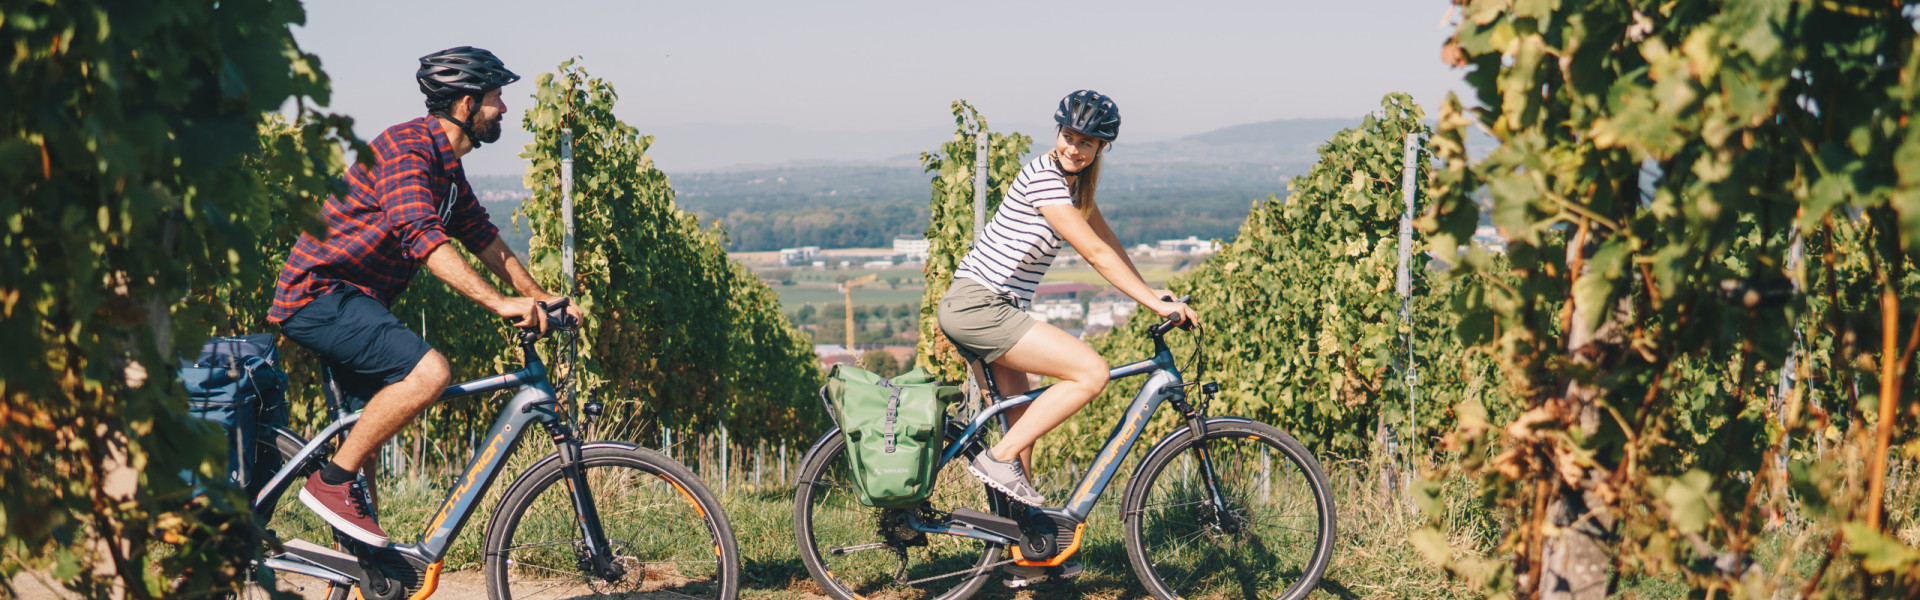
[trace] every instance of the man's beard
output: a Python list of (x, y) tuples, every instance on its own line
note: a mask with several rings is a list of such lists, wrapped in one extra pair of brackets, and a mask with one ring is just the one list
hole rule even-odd
[(490, 121), (480, 121), (477, 117), (471, 127), (473, 136), (478, 143), (496, 143), (502, 134), (501, 125), (504, 118), (503, 114)]

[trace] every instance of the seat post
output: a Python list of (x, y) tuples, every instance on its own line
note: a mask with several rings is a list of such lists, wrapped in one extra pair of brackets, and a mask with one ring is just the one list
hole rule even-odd
[(349, 414), (331, 366), (323, 365), (321, 369), (323, 395), (332, 419), (337, 420)]
[[(982, 377), (985, 381), (985, 385), (981, 396), (990, 400), (991, 404), (997, 404), (1005, 400), (998, 391), (998, 387), (989, 364), (980, 357), (961, 347), (954, 345), (955, 350), (961, 355), (971, 369), (973, 365), (978, 364)], [(994, 418), (1000, 429), (1003, 435), (1010, 427), (1006, 413), (1001, 413)]]

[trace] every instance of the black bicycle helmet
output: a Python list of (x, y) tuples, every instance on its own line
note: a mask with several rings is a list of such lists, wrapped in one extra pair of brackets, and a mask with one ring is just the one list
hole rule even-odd
[(431, 100), (456, 99), (465, 95), (481, 95), (517, 81), (521, 78), (506, 68), (501, 60), (487, 50), (466, 46), (439, 51), (420, 58), (416, 77), (420, 90)]
[(1122, 120), (1117, 107), (1111, 98), (1092, 90), (1079, 90), (1068, 95), (1062, 99), (1054, 117), (1057, 124), (1080, 133), (1106, 141), (1115, 140)]

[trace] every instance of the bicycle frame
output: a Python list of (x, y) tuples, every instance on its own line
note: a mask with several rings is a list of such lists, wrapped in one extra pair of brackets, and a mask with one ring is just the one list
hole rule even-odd
[[(1120, 458), (1129, 453), (1144, 431), (1144, 426), (1165, 400), (1174, 395), (1183, 384), (1171, 350), (1158, 343), (1156, 354), (1150, 359), (1110, 369), (1110, 380), (1151, 374), (1126, 410), (1122, 419), (1110, 434), (1096, 458), (1065, 506), (1065, 514), (1083, 522), (1090, 514), (1094, 505), (1110, 483), (1120, 467)], [(980, 435), (988, 422), (1008, 409), (1030, 403), (1051, 386), (1001, 400), (974, 417), (956, 440), (944, 452), (935, 471), (942, 468)], [(929, 528), (937, 532), (1007, 543), (1011, 541), (974, 531), (951, 528)]]
[[(430, 563), (440, 562), (474, 511), (478, 502), (493, 483), (515, 444), (535, 421), (553, 432), (565, 465), (580, 460), (580, 446), (556, 408), (557, 398), (546, 377), (548, 372), (529, 343), (522, 344), (527, 356), (526, 367), (516, 371), (449, 386), (439, 401), (518, 387), (520, 391), (505, 404), (486, 436), (484, 445), (475, 453), (420, 539), (412, 545), (393, 544), (390, 550)], [(304, 446), (271, 479), (252, 501), (256, 515), (274, 508), (263, 503), (279, 497), (291, 483), (292, 475), (314, 458), (325, 444), (361, 418), (357, 411), (333, 422)], [(570, 487), (587, 536), (590, 549), (597, 562), (604, 560), (606, 542), (584, 481), (574, 481)], [(279, 558), (267, 558), (260, 565), (277, 570), (299, 573), (350, 585), (352, 579), (327, 567)], [(580, 480), (577, 469), (570, 474)]]

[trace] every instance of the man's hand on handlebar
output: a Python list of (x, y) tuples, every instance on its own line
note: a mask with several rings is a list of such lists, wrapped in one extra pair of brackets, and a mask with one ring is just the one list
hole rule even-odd
[(584, 327), (585, 323), (584, 312), (577, 303), (569, 302), (568, 298), (551, 295), (541, 299), (551, 310), (557, 303), (565, 302), (565, 314), (570, 316), (575, 327)]
[(549, 317), (542, 309), (543, 302), (549, 307), (564, 303), (564, 312), (577, 323), (583, 322), (583, 312), (576, 306), (568, 302), (566, 298), (552, 297), (538, 299), (527, 297), (509, 297), (502, 300), (490, 309), (498, 315), (509, 320), (512, 325), (525, 329), (536, 330), (542, 337), (549, 331)]

